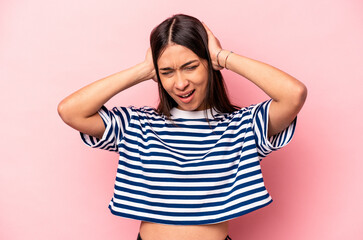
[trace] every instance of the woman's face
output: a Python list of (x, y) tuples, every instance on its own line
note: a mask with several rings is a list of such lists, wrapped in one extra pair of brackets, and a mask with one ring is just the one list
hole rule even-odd
[(158, 60), (158, 65), (160, 77), (162, 85), (167, 92), (174, 100), (177, 104), (179, 109), (189, 111), (200, 110), (204, 110), (203, 102), (206, 97), (206, 94), (208, 79), (207, 61), (198, 57), (193, 51), (183, 46), (175, 44), (168, 45)]

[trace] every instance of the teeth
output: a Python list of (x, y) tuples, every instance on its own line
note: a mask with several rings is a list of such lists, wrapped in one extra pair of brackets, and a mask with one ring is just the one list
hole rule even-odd
[(190, 93), (182, 96), (181, 97), (185, 98), (189, 96), (194, 92), (192, 90)]

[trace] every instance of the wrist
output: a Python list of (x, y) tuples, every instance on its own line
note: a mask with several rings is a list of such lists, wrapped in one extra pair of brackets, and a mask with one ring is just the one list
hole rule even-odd
[(151, 67), (147, 62), (143, 62), (134, 66), (136, 74), (136, 79), (137, 83), (139, 83), (150, 79), (153, 77), (154, 69), (153, 64)]
[(228, 70), (229, 69), (228, 66), (228, 60), (230, 56), (233, 52), (225, 49), (222, 49), (219, 53), (218, 60), (220, 67), (225, 68)]
[(217, 53), (216, 56), (216, 60), (218, 67), (221, 67), (219, 68), (223, 69), (223, 67), (220, 62), (219, 57), (220, 59), (220, 54), (223, 50), (224, 49), (220, 49)]

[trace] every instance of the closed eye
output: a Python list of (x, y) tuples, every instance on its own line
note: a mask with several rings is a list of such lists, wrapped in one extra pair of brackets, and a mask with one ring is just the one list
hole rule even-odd
[(199, 65), (195, 65), (193, 66), (187, 67), (184, 69), (188, 70), (192, 70), (196, 69)]
[[(183, 68), (188, 71), (192, 71), (198, 67), (199, 65), (200, 64), (192, 66), (186, 67)], [(161, 72), (159, 73), (165, 76), (167, 76), (173, 73), (174, 70), (170, 70), (170, 71)], [(167, 70), (166, 68), (165, 70)]]
[(172, 73), (172, 71), (167, 71), (169, 72), (161, 72), (161, 74), (166, 76)]

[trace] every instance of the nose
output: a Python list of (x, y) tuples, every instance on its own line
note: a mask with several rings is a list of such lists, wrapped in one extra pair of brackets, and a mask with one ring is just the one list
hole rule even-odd
[(179, 90), (183, 91), (184, 90), (188, 87), (189, 83), (189, 81), (184, 77), (186, 76), (182, 76), (184, 75), (178, 71), (176, 75), (175, 82), (175, 87)]

